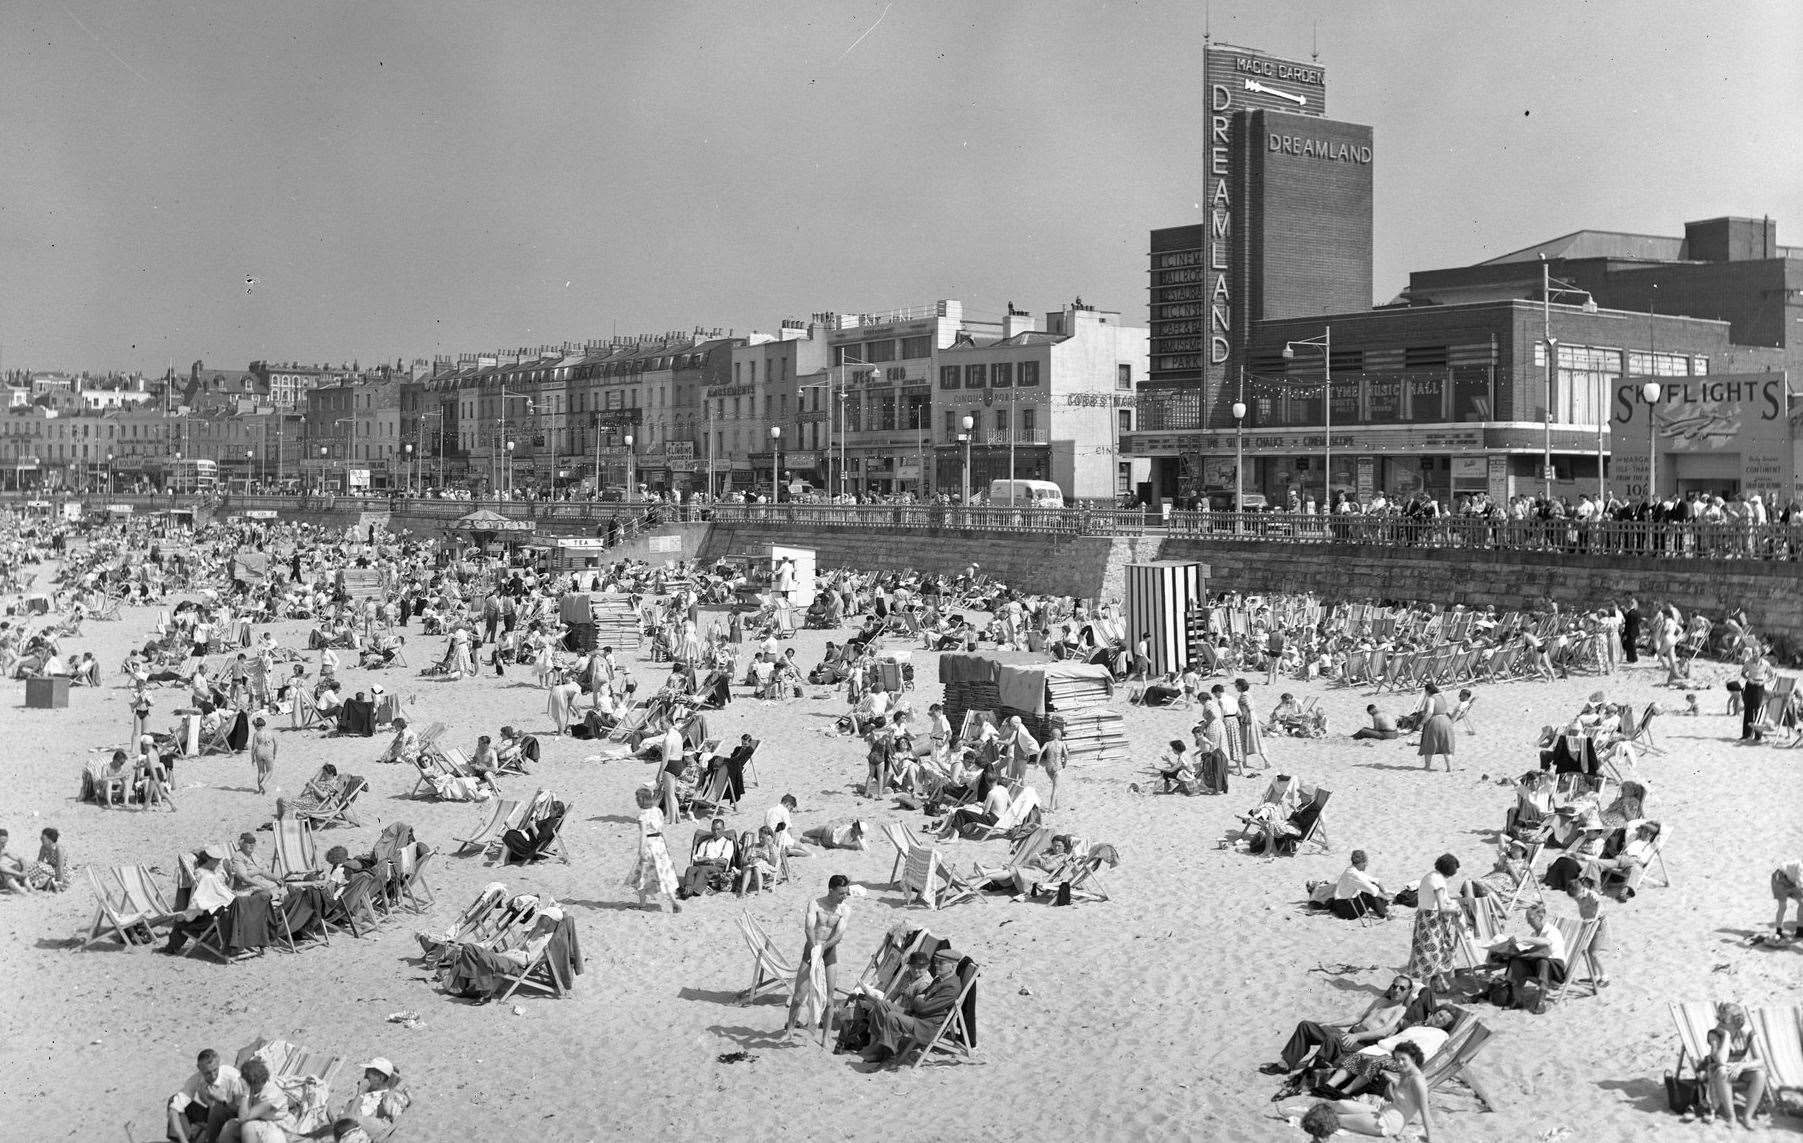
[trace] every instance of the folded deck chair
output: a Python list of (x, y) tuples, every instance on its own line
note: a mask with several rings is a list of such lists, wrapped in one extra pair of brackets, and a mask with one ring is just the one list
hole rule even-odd
[(478, 829), (468, 837), (452, 839), (458, 842), (457, 853), (461, 854), (472, 849), (481, 850), (498, 841), (506, 830), (519, 827), (524, 819), (526, 804), (516, 800), (506, 799), (495, 799), (486, 806)]
[(921, 1046), (911, 1066), (916, 1069), (930, 1056), (936, 1053), (948, 1055), (960, 1060), (973, 1059), (977, 1048), (976, 1025), (976, 1002), (975, 985), (981, 969), (973, 959), (966, 957), (959, 962), (957, 969), (961, 987), (957, 1000), (931, 1039)]
[(1493, 1035), (1472, 1013), (1461, 1013), (1450, 1032), (1447, 1040), (1421, 1070), (1430, 1094), (1455, 1079), (1463, 1083), (1486, 1110), (1494, 1110), (1494, 1103), (1471, 1066), (1472, 1061)]
[(917, 897), (929, 909), (937, 909), (941, 882), (940, 873), (940, 855), (931, 845), (918, 845), (909, 850), (901, 871), (901, 885), (905, 907), (912, 905)]
[(740, 994), (740, 1006), (749, 1006), (767, 992), (779, 989), (786, 1000), (796, 978), (797, 967), (785, 958), (775, 943), (758, 923), (747, 913), (741, 913), (738, 921), (741, 931), (754, 957), (752, 985)]

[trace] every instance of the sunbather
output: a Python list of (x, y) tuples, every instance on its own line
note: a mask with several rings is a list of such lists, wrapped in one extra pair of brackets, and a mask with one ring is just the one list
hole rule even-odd
[(1417, 1021), (1415, 1008), (1412, 1004), (1400, 1030), (1342, 1058), (1337, 1068), (1315, 1086), (1315, 1093), (1341, 1099), (1372, 1090), (1380, 1093), (1401, 1074), (1394, 1059), (1394, 1051), (1402, 1043), (1413, 1043), (1421, 1052), (1424, 1060), (1433, 1058), (1450, 1038), (1450, 1031), (1458, 1016), (1458, 1011), (1452, 1007), (1438, 1006), (1426, 1011)]
[(366, 1139), (379, 1134), (385, 1136), (393, 1130), (401, 1115), (411, 1103), (411, 1096), (402, 1088), (400, 1072), (390, 1060), (377, 1056), (362, 1065), (363, 1074), (356, 1089), (341, 1107), (339, 1116), (306, 1134), (303, 1138), (345, 1140), (351, 1128), (362, 1131)]
[[(1744, 1009), (1739, 1004), (1721, 1003), (1717, 1005), (1717, 1025), (1708, 1034), (1707, 1078), (1717, 1120), (1730, 1123), (1737, 1119), (1742, 1126), (1751, 1129), (1767, 1084), (1766, 1065), (1761, 1058)], [(1737, 1111), (1734, 1096), (1734, 1088), (1743, 1084), (1747, 1090), (1744, 1110)]]
[(28, 890), (26, 870), (23, 861), (15, 855), (7, 852), (6, 847), (10, 836), (7, 830), (0, 829), (0, 891), (11, 891), (24, 892)]
[(319, 771), (303, 788), (302, 792), (293, 799), (277, 798), (276, 818), (285, 818), (290, 809), (298, 809), (304, 812), (317, 812), (323, 807), (334, 803), (343, 792), (344, 782), (334, 765), (328, 763), (322, 765)]
[(1368, 1136), (1388, 1138), (1399, 1137), (1408, 1125), (1419, 1120), (1424, 1143), (1433, 1143), (1433, 1127), (1427, 1084), (1420, 1071), (1426, 1057), (1415, 1043), (1405, 1042), (1398, 1045), (1391, 1056), (1397, 1073), (1391, 1084), (1391, 1094), (1388, 1100), (1374, 1104), (1362, 1101), (1339, 1101), (1329, 1105), (1337, 1116), (1340, 1130)]
[(1383, 994), (1372, 1001), (1357, 1018), (1344, 1024), (1327, 1024), (1304, 1020), (1298, 1023), (1276, 1061), (1263, 1065), (1259, 1070), (1266, 1075), (1290, 1075), (1311, 1066), (1319, 1067), (1333, 1065), (1342, 1057), (1395, 1032), (1401, 1027), (1413, 993), (1415, 982), (1410, 976), (1398, 974)]
[(861, 819), (838, 819), (825, 825), (815, 827), (803, 833), (803, 839), (823, 848), (865, 850), (866, 823)]

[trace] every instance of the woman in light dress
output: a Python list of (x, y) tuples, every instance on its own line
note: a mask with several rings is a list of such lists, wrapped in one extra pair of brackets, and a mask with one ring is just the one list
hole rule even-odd
[(561, 736), (567, 733), (574, 706), (580, 694), (580, 687), (557, 671), (548, 674), (548, 712), (557, 735)]
[(1250, 685), (1245, 678), (1236, 678), (1234, 682), (1239, 710), (1239, 727), (1243, 741), (1242, 765), (1249, 770), (1255, 760), (1263, 770), (1271, 768), (1268, 758), (1264, 753), (1260, 719), (1250, 694)]
[(625, 883), (626, 887), (637, 891), (641, 908), (647, 907), (649, 896), (654, 892), (668, 901), (672, 913), (681, 913), (680, 905), (676, 899), (677, 878), (663, 836), (665, 822), (654, 787), (648, 783), (637, 788), (635, 798), (639, 809), (638, 818), (640, 837), (637, 860)]

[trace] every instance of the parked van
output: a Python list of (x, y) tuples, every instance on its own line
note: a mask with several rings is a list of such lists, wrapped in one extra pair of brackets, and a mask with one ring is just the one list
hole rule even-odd
[(1051, 481), (998, 479), (991, 482), (988, 494), (988, 503), (991, 507), (1012, 505), (1027, 507), (1060, 509), (1066, 506), (1060, 487)]

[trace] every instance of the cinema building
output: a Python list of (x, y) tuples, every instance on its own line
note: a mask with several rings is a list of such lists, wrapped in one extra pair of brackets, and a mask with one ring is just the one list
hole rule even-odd
[[(1378, 154), (1370, 128), (1326, 119), (1326, 74), (1318, 66), (1215, 45), (1205, 55), (1210, 106), (1205, 188), (1207, 221), (1150, 233), (1149, 365), (1135, 428), (1121, 447), (1148, 462), (1149, 477), (1136, 491), (1151, 503), (1199, 498), (1230, 507), (1237, 491), (1273, 502), (1426, 493), (1448, 504), (1463, 493), (1639, 496), (1646, 474), (1610, 473), (1611, 423), (1617, 396), (1634, 382), (1657, 377), (1673, 395), (1727, 392), (1705, 378), (1777, 373), (1791, 419), (1785, 378), (1803, 378), (1803, 251), (1778, 245), (1772, 220), (1721, 218), (1687, 224), (1682, 238), (1581, 230), (1470, 266), (1413, 273), (1404, 294), (1376, 309), (1371, 304), (1372, 166)], [(1659, 485), (1733, 490), (1748, 483), (1745, 465), (1681, 448)]]

